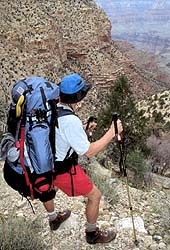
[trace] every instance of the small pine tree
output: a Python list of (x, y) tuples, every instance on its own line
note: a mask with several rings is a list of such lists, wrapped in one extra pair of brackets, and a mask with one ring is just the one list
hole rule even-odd
[(136, 105), (136, 103), (134, 99), (133, 94), (128, 83), (128, 80), (126, 76), (122, 75), (116, 80), (115, 85), (111, 87), (110, 92), (106, 98), (107, 98), (107, 103), (105, 107), (99, 112), (98, 121), (98, 125), (96, 129), (96, 134), (95, 132), (96, 137), (100, 137), (103, 133), (104, 130), (110, 126), (112, 119), (112, 115), (115, 111), (116, 112), (121, 115), (120, 116), (120, 120), (121, 119), (123, 123), (124, 131), (125, 138), (127, 142), (130, 142), (130, 148), (132, 149), (136, 148), (136, 144), (139, 147), (143, 148), (144, 144), (144, 140), (147, 120), (146, 119), (143, 115), (143, 111), (138, 111)]

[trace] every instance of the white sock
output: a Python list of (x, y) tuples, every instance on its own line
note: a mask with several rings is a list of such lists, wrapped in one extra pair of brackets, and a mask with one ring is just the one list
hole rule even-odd
[(91, 224), (87, 222), (86, 223), (85, 225), (86, 229), (87, 232), (92, 232), (96, 230), (96, 222), (95, 224)]
[(57, 215), (56, 211), (52, 211), (54, 212), (48, 212), (49, 220), (52, 221), (56, 219)]

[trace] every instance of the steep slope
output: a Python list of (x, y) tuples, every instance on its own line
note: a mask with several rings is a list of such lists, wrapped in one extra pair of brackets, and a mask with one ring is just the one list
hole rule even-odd
[(123, 55), (114, 44), (111, 39), (111, 24), (103, 11), (91, 0), (81, 1), (77, 0), (63, 1), (59, 0), (41, 1), (26, 1), (28, 0), (18, 1), (1, 1), (0, 12), (1, 18), (0, 23), (1, 27), (0, 34), (0, 59), (1, 85), (10, 85), (19, 79), (31, 75), (39, 75), (44, 76), (58, 83), (65, 74), (73, 72), (79, 72), (87, 80), (93, 83), (93, 88), (88, 98), (88, 104), (82, 108), (98, 112), (94, 106), (99, 107), (103, 102), (105, 92), (118, 75), (123, 74), (127, 75), (132, 86), (133, 91), (137, 99), (165, 88), (155, 84), (152, 79), (146, 79), (134, 71), (133, 67), (133, 62)]
[[(48, 223), (47, 215), (42, 205), (39, 201), (35, 200), (32, 203), (35, 211), (34, 215), (26, 199), (22, 199), (20, 195), (8, 186), (0, 174), (0, 186), (1, 190), (0, 197), (0, 218), (4, 220), (8, 217), (12, 218), (16, 216), (16, 218), (22, 218), (33, 223), (35, 229), (39, 230), (37, 237), (40, 237), (46, 246), (44, 250), (88, 250), (92, 249), (101, 250), (105, 249), (110, 250), (170, 250), (169, 231), (170, 222), (169, 217), (169, 202), (170, 194), (168, 189), (170, 186), (170, 181), (164, 178), (163, 185), (158, 187), (153, 190), (140, 190), (129, 187), (132, 200), (132, 204), (134, 211), (134, 216), (136, 223), (136, 232), (139, 243), (138, 248), (134, 244), (134, 238), (128, 204), (127, 192), (125, 183), (117, 179), (113, 178), (107, 177), (110, 191), (110, 197), (104, 196), (100, 204), (100, 211), (98, 224), (102, 229), (112, 227), (117, 232), (117, 236), (115, 240), (107, 244), (98, 244), (94, 246), (87, 244), (85, 238), (84, 225), (86, 221), (85, 216), (85, 206), (86, 200), (82, 197), (78, 197), (72, 198), (68, 197), (60, 191), (56, 194), (55, 202), (57, 211), (60, 211), (66, 208), (72, 209), (72, 216), (56, 231), (51, 233)], [(105, 177), (102, 173), (101, 180)], [(13, 237), (9, 241), (14, 242)], [(7, 240), (5, 235), (3, 241)], [(5, 225), (0, 223), (0, 230), (2, 225)], [(11, 232), (10, 237), (14, 234)], [(15, 231), (15, 237), (17, 236)]]
[(143, 71), (146, 76), (151, 78), (156, 81), (158, 85), (166, 86), (168, 90), (170, 87), (170, 83), (169, 85), (170, 79), (170, 69), (169, 65), (164, 58), (160, 55), (155, 55), (146, 51), (137, 49), (131, 44), (127, 42), (123, 41), (118, 41), (114, 43), (118, 46), (118, 48), (123, 54), (134, 62), (137, 71), (137, 67), (141, 72)]
[[(67, 1), (61, 0), (52, 0), (48, 1), (42, 0), (19, 0), (8, 1), (2, 0), (0, 7), (0, 53), (1, 85), (10, 85), (19, 78), (34, 74), (44, 76), (58, 83), (65, 74), (73, 72), (78, 72), (82, 74), (86, 80), (93, 82), (93, 88), (86, 100), (88, 103), (82, 106), (82, 111), (84, 120), (91, 112), (97, 113), (100, 107), (103, 103), (104, 95), (109, 89), (109, 87), (119, 74), (127, 74), (135, 96), (140, 99), (165, 88), (163, 86), (159, 86), (151, 79), (134, 70), (134, 62), (128, 59), (117, 47), (111, 39), (111, 25), (108, 19), (102, 10), (96, 7), (93, 0), (71, 0)], [(48, 222), (46, 215), (41, 203), (37, 201), (33, 203), (36, 210), (36, 215), (31, 214), (31, 209), (26, 201), (21, 201), (19, 195), (13, 190), (8, 187), (0, 174), (0, 185), (1, 189), (0, 202), (0, 214), (4, 216), (9, 216), (16, 211), (17, 216), (33, 220), (37, 217), (42, 219), (43, 229), (39, 232), (47, 246), (47, 250), (56, 250), (111, 249), (129, 250), (130, 249), (153, 250), (160, 249), (165, 250), (169, 245), (168, 237), (169, 233), (168, 225), (168, 212), (163, 213), (166, 204), (169, 200), (169, 192), (163, 189), (169, 189), (169, 181), (167, 187), (162, 186), (163, 191), (155, 190), (146, 193), (140, 190), (130, 189), (133, 199), (133, 203), (135, 210), (135, 216), (139, 215), (143, 218), (147, 232), (137, 232), (138, 239), (140, 240), (140, 244), (139, 248), (134, 248), (132, 230), (119, 228), (119, 222), (123, 219), (129, 217), (126, 187), (123, 182), (113, 179), (109, 179), (111, 187), (114, 191), (112, 200), (105, 203), (101, 204), (99, 222), (105, 227), (109, 225), (114, 226), (118, 223), (117, 227), (118, 235), (116, 241), (104, 246), (100, 245), (92, 247), (86, 244), (84, 236), (84, 227), (85, 219), (84, 215), (85, 205), (85, 201), (82, 197), (78, 198), (67, 198), (63, 193), (59, 193), (56, 199), (57, 209), (62, 209), (66, 205), (73, 210), (73, 216), (69, 222), (57, 232), (53, 234), (49, 231)], [(160, 211), (156, 211), (158, 202), (162, 204), (159, 207)]]
[[(138, 107), (139, 109), (144, 111), (144, 114), (145, 116), (151, 118), (149, 119), (154, 119), (154, 117), (158, 119), (162, 124), (166, 125), (170, 124), (170, 112), (169, 108), (170, 104), (170, 92), (168, 91), (163, 91), (163, 92), (152, 96), (138, 103)], [(159, 114), (160, 114), (159, 117), (157, 117), (158, 115)]]

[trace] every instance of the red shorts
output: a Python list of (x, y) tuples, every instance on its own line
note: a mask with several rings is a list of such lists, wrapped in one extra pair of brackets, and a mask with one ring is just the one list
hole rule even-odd
[[(71, 170), (73, 183), (74, 196), (76, 196), (87, 195), (93, 188), (93, 184), (89, 178), (85, 173), (81, 167), (82, 166), (76, 165), (74, 171), (74, 167), (73, 166)], [(70, 173), (65, 173), (60, 175), (59, 176), (58, 174), (54, 180), (53, 184), (69, 196), (72, 196), (72, 186), (71, 177)]]

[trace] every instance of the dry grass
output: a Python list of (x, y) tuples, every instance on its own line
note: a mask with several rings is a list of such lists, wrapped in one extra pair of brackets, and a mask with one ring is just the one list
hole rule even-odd
[(47, 248), (44, 243), (42, 238), (40, 236), (39, 232), (41, 231), (41, 227), (39, 223), (35, 221), (34, 222), (25, 220), (24, 218), (20, 218), (13, 215), (6, 219), (3, 215), (0, 215), (0, 249), (3, 250), (34, 250), (43, 250), (47, 249)]

